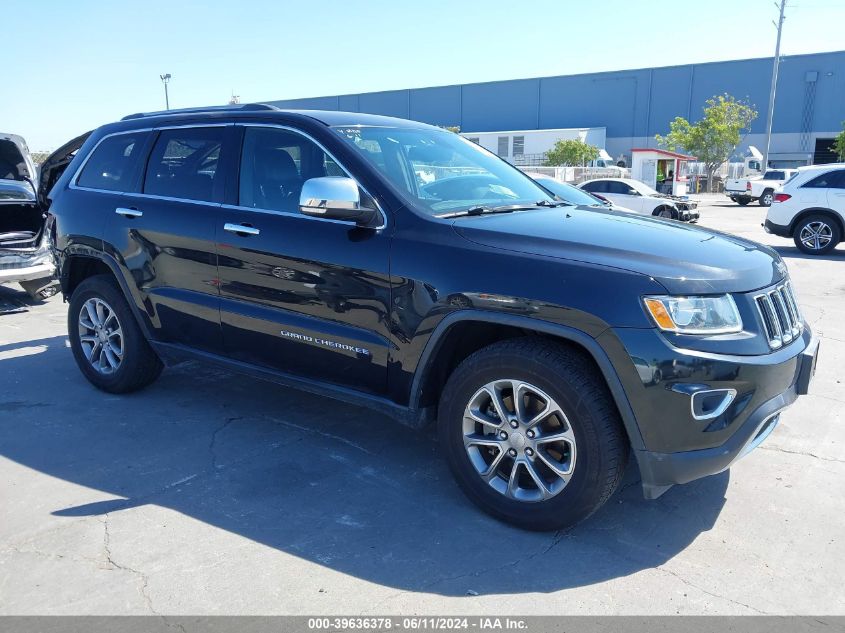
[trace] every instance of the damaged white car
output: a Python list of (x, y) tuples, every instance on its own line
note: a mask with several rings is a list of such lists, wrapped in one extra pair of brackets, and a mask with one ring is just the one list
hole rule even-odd
[(49, 205), (48, 194), (53, 185), (72, 159), (74, 154), (88, 134), (83, 135), (67, 143), (47, 158), (40, 169), (36, 168), (23, 138), (15, 134), (0, 133), (0, 284), (17, 282), (34, 298), (45, 298), (55, 293), (58, 287), (55, 277), (55, 266), (46, 229), (46, 211)]

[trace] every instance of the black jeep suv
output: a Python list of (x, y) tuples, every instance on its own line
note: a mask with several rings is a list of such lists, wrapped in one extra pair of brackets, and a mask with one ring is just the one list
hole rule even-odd
[(570, 525), (599, 508), (615, 491), (631, 451), (638, 464), (646, 497), (655, 498), (669, 487), (723, 470), (762, 441), (777, 424), (779, 413), (808, 389), (818, 346), (801, 316), (784, 263), (774, 251), (753, 242), (674, 222), (569, 205), (499, 158), (454, 133), (415, 122), (356, 113), (281, 110), (260, 104), (133, 115), (92, 132), (50, 192), (48, 225), (66, 300), (71, 349), (81, 371), (96, 387), (115, 394), (137, 390), (153, 382), (166, 364), (200, 358), (263, 378), (376, 409), (416, 428), (437, 420), (440, 445), (462, 490), (485, 511), (526, 528), (547, 529)]

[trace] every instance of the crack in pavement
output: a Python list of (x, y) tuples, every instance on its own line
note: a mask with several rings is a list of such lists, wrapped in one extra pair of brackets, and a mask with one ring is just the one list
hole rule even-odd
[(213, 431), (210, 441), (208, 449), (211, 455), (211, 459), (212, 469), (216, 470), (221, 467), (217, 463), (217, 457), (215, 449), (218, 434), (225, 430), (229, 425), (236, 421), (244, 419), (241, 416), (227, 418), (226, 420), (222, 425)]
[(128, 566), (117, 563), (113, 558), (111, 550), (111, 537), (109, 527), (109, 516), (107, 512), (100, 521), (104, 527), (103, 542), (103, 552), (107, 563), (113, 568), (128, 572), (134, 575), (141, 583), (139, 591), (149, 612), (154, 615), (160, 615), (153, 606), (151, 598), (149, 594), (149, 579), (147, 575), (141, 571)]
[(653, 568), (656, 570), (671, 576), (679, 580), (685, 585), (697, 590), (709, 596), (724, 600), (752, 611), (760, 615), (773, 615), (770, 613), (759, 609), (750, 605), (719, 594), (708, 590), (689, 581), (678, 573), (672, 570), (662, 566)]
[(811, 457), (823, 461), (838, 463), (845, 463), (845, 460), (821, 456), (813, 453), (798, 451), (770, 445), (762, 445), (757, 448), (775, 452), (780, 452), (788, 454)]

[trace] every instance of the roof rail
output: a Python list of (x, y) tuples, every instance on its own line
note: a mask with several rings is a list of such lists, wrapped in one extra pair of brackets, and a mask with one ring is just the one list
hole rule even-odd
[(151, 117), (184, 114), (189, 114), (211, 112), (242, 112), (259, 111), (278, 110), (280, 109), (270, 104), (258, 103), (252, 103), (248, 104), (242, 104), (215, 106), (195, 107), (191, 108), (173, 109), (162, 111), (134, 113), (123, 117), (121, 121)]

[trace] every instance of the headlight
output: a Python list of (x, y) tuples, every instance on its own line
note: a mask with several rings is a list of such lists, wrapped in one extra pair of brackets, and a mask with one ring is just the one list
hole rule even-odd
[(729, 294), (719, 296), (659, 296), (645, 297), (643, 301), (647, 311), (662, 330), (685, 334), (718, 334), (738, 332), (742, 330), (742, 321), (734, 300)]

